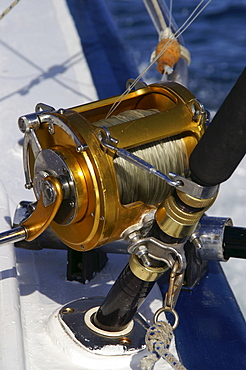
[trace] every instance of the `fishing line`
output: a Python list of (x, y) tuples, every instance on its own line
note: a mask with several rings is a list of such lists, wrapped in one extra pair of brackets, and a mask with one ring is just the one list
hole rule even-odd
[[(113, 161), (118, 182), (121, 204), (127, 204), (142, 200), (145, 204), (157, 204), (163, 201), (166, 197), (171, 187), (166, 182), (159, 178), (146, 172), (121, 158), (117, 156)], [(188, 158), (186, 146), (183, 139), (179, 137), (173, 137), (153, 142), (129, 149), (127, 150), (145, 161), (152, 164), (156, 168), (167, 176), (170, 171), (181, 174), (188, 168)], [(107, 119), (103, 119), (93, 124), (95, 125), (108, 127), (145, 117), (159, 113), (158, 109), (150, 109), (146, 110), (140, 109), (128, 110)]]
[[(198, 8), (199, 10), (199, 8), (205, 0), (201, 0), (200, 2), (187, 19), (179, 29), (174, 35), (177, 38), (190, 26), (201, 13), (209, 4), (212, 0), (207, 0), (207, 1), (203, 7), (198, 11)], [(191, 18), (194, 14), (194, 16), (191, 20)], [(176, 33), (179, 32), (179, 33), (177, 36)], [(180, 32), (181, 28), (183, 30)], [(197, 14), (195, 14), (196, 12), (197, 10)], [(189, 22), (188, 24), (186, 23)], [(190, 23), (189, 21), (190, 19)]]
[(204, 2), (206, 0), (201, 0), (200, 2), (193, 11), (187, 19), (175, 33), (171, 36), (169, 41), (167, 42), (163, 48), (153, 59), (150, 63), (139, 75), (128, 87), (115, 101), (109, 110), (106, 116), (106, 119), (115, 111), (122, 101), (128, 94), (136, 85), (140, 80), (145, 73), (149, 70), (170, 46), (172, 43), (174, 39), (176, 39), (181, 36), (184, 31), (189, 27), (200, 14), (209, 4), (212, 0), (207, 0), (207, 1), (201, 9), (199, 9)]

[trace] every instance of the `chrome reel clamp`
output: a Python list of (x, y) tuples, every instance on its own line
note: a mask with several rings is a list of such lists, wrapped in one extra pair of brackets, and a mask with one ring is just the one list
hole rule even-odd
[[(175, 310), (175, 306), (180, 292), (183, 285), (186, 266), (186, 258), (183, 244), (178, 244), (168, 245), (152, 237), (148, 238), (143, 238), (129, 245), (128, 250), (132, 255), (130, 258), (130, 267), (132, 263), (132, 259), (137, 258), (133, 256), (135, 255), (140, 259), (145, 267), (150, 267), (153, 260), (157, 260), (166, 264), (171, 270), (169, 280), (168, 290), (165, 296), (163, 307), (158, 310), (154, 315), (153, 322), (156, 323), (161, 313), (169, 312), (173, 314), (175, 319), (173, 329), (176, 329), (179, 321), (178, 314)], [(132, 268), (133, 272), (134, 268)]]

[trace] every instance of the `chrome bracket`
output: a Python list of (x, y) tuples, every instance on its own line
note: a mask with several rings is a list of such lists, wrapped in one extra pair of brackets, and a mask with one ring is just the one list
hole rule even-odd
[(37, 104), (36, 104), (35, 108), (35, 112), (38, 113), (40, 113), (44, 111), (49, 112), (55, 111), (55, 108), (52, 106), (48, 105), (44, 103), (39, 103)]
[(27, 189), (31, 189), (33, 187), (33, 183), (31, 175), (29, 160), (28, 161), (29, 155), (29, 151), (31, 147), (31, 149), (35, 158), (36, 158), (39, 153), (41, 152), (42, 148), (40, 144), (36, 135), (34, 127), (30, 129), (28, 129), (25, 133), (23, 145), (23, 163), (25, 178), (26, 183), (25, 186)]
[(205, 215), (201, 219), (199, 223), (198, 227), (194, 234), (191, 235), (190, 240), (196, 248), (196, 253), (197, 257), (201, 260), (226, 261), (224, 254), (223, 242), (224, 238), (224, 234), (226, 226), (231, 226), (234, 224), (230, 218), (214, 217), (210, 217)]
[(23, 149), (23, 164), (26, 182), (25, 187), (30, 190), (33, 186), (33, 184), (29, 162), (29, 151), (32, 150), (35, 159), (42, 150), (42, 148), (39, 142), (35, 131), (39, 129), (40, 125), (44, 123), (48, 123), (48, 131), (52, 136), (55, 132), (55, 126), (58, 126), (72, 139), (76, 146), (76, 150), (79, 154), (87, 149), (87, 145), (82, 144), (80, 140), (74, 131), (63, 122), (60, 118), (55, 115), (50, 113), (54, 113), (63, 114), (65, 110), (61, 109), (55, 111), (53, 107), (46, 105), (40, 102), (35, 108), (36, 112), (20, 117), (18, 121), (20, 131), (25, 134), (24, 138)]
[(170, 171), (169, 175), (174, 182), (178, 183), (179, 184), (175, 186), (178, 190), (191, 196), (198, 199), (209, 199), (215, 196), (217, 193), (219, 189), (219, 185), (214, 186), (210, 187), (205, 187), (198, 184), (189, 179), (175, 173), (171, 172)]
[(128, 246), (128, 252), (131, 254), (139, 254), (145, 247), (146, 249), (147, 256), (153, 259), (161, 261), (167, 264), (169, 268), (173, 268), (174, 264), (178, 259), (179, 267), (179, 272), (186, 270), (186, 259), (184, 249), (184, 244), (182, 243), (166, 244), (157, 239), (153, 237), (148, 237), (144, 238), (141, 238), (135, 241)]

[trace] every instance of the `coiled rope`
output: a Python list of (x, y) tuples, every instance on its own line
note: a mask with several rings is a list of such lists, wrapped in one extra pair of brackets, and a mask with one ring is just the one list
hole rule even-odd
[[(171, 187), (167, 183), (153, 175), (148, 173), (119, 157), (114, 159), (114, 164), (117, 177), (121, 203), (126, 204), (132, 203), (140, 200), (146, 204), (156, 204), (162, 202), (166, 197)], [(175, 137), (161, 140), (136, 147), (128, 150), (129, 151), (152, 165), (167, 176), (169, 172), (174, 172), (182, 175), (184, 171), (188, 166), (188, 157), (186, 147), (183, 139)], [(104, 126), (108, 127), (140, 118), (157, 114), (159, 111), (155, 109), (137, 109), (123, 112), (116, 116), (112, 116), (107, 119), (103, 119), (95, 123), (96, 126)]]
[(150, 353), (151, 354), (141, 359), (140, 366), (141, 370), (151, 370), (156, 362), (161, 358), (162, 358), (172, 366), (176, 370), (187, 370), (175, 357), (169, 350), (172, 338), (173, 338), (173, 330), (171, 325), (167, 322), (161, 321), (157, 321), (159, 322), (149, 328), (146, 333), (145, 342)]

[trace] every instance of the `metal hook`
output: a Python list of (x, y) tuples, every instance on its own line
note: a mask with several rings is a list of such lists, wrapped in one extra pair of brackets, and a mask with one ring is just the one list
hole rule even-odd
[(177, 259), (173, 266), (170, 276), (169, 285), (168, 290), (165, 296), (164, 303), (163, 307), (157, 310), (154, 316), (153, 320), (156, 325), (158, 321), (158, 317), (159, 317), (161, 313), (169, 312), (173, 314), (174, 316), (174, 323), (172, 327), (173, 330), (177, 328), (179, 322), (179, 318), (178, 314), (175, 309), (175, 307), (180, 291), (182, 287), (184, 276), (184, 271), (180, 273), (180, 269), (179, 262)]

